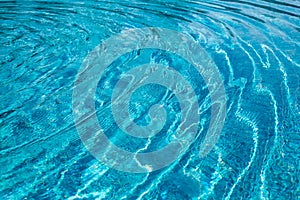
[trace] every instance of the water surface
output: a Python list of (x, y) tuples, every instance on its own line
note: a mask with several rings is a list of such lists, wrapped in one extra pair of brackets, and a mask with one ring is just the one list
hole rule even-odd
[[(0, 192), (1, 199), (178, 199), (298, 199), (300, 194), (299, 168), (300, 164), (300, 50), (299, 46), (300, 38), (300, 1), (182, 1), (65, 1), (1, 1), (0, 6), (0, 80), (0, 135), (1, 139), (0, 152), (0, 169), (1, 173)], [(150, 141), (133, 139), (121, 132), (113, 121), (111, 113), (101, 109), (101, 105), (109, 103), (113, 86), (125, 71), (144, 63), (154, 63), (171, 65), (187, 78), (192, 84), (202, 111), (199, 116), (200, 122), (197, 136), (189, 148), (172, 164), (160, 170), (149, 173), (133, 174), (112, 169), (95, 159), (85, 147), (80, 139), (73, 120), (72, 95), (75, 80), (78, 72), (87, 55), (103, 41), (128, 28), (157, 27), (171, 29), (191, 36), (206, 51), (216, 64), (224, 83), (227, 101), (226, 120), (219, 139), (213, 149), (204, 158), (199, 158), (199, 148), (206, 134), (211, 118), (211, 104), (207, 87), (200, 75), (195, 73), (189, 64), (175, 55), (155, 49), (146, 49), (126, 54), (109, 66), (103, 79), (99, 83), (95, 97), (95, 105), (99, 122), (107, 126), (107, 135), (115, 144), (128, 151), (137, 152), (146, 147), (149, 151), (165, 146), (174, 133), (181, 118), (178, 100), (169, 90), (158, 85), (149, 85), (136, 90), (131, 100), (131, 116), (138, 125), (146, 125), (149, 121), (147, 114), (151, 105), (162, 102), (166, 105), (168, 116), (162, 133)]]

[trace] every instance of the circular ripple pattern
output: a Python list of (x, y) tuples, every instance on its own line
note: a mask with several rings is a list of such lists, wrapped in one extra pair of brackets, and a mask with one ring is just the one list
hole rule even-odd
[[(202, 75), (209, 90), (212, 103), (212, 118), (208, 132), (203, 144), (201, 146), (200, 156), (203, 157), (210, 151), (216, 142), (222, 129), (225, 120), (226, 106), (225, 92), (222, 79), (214, 63), (207, 54), (197, 43), (187, 36), (171, 30), (158, 28), (145, 28), (143, 29), (130, 29), (105, 41), (88, 56), (83, 65), (75, 82), (73, 97), (73, 110), (75, 121), (81, 138), (88, 149), (96, 158), (109, 166), (122, 171), (137, 173), (158, 170), (170, 164), (192, 143), (198, 130), (199, 118), (199, 107), (194, 90), (191, 86), (176, 70), (172, 69), (168, 66), (158, 65), (144, 65), (125, 74), (134, 80), (128, 81), (120, 80), (116, 85), (111, 102), (112, 106), (112, 111), (117, 125), (125, 132), (135, 137), (149, 138), (162, 129), (164, 122), (166, 118), (166, 114), (161, 106), (153, 105), (149, 112), (151, 123), (146, 126), (139, 126), (130, 119), (129, 107), (130, 97), (134, 90), (148, 84), (158, 84), (166, 87), (173, 92), (179, 101), (182, 114), (181, 123), (176, 131), (176, 140), (172, 141), (169, 145), (158, 151), (147, 153), (132, 153), (119, 148), (109, 141), (102, 129), (97, 121), (95, 107), (89, 103), (93, 102), (98, 82), (108, 65), (118, 58), (118, 57), (131, 51), (145, 48), (167, 50), (184, 58), (197, 68), (197, 71)], [(123, 92), (114, 92), (119, 89)], [(169, 43), (169, 38), (173, 39)]]
[[(78, 2), (63, 0), (65, 1), (0, 1), (0, 64), (0, 134), (0, 170), (1, 174), (0, 195), (4, 199), (77, 198), (104, 199), (284, 199), (298, 199), (299, 195), (300, 94), (300, 63), (299, 56), (300, 6), (299, 1), (273, 1), (267, 0), (255, 1), (168, 1), (92, 1)], [(193, 68), (190, 63), (166, 51), (152, 50), (135, 50), (122, 56), (110, 65), (103, 73), (104, 79), (99, 81), (93, 102), (87, 104), (95, 106), (98, 121), (110, 140), (125, 151), (145, 153), (161, 149), (174, 139), (174, 131), (183, 117), (180, 113), (179, 99), (168, 88), (154, 84), (137, 88), (132, 94), (128, 107), (130, 116), (137, 126), (147, 126), (151, 120), (151, 106), (158, 104), (164, 107), (161, 117), (166, 125), (160, 125), (161, 131), (150, 138), (138, 138), (132, 142), (130, 135), (123, 134), (112, 120), (114, 115), (106, 110), (112, 108), (108, 101), (113, 93), (113, 86), (124, 83), (117, 80), (131, 80), (129, 76), (122, 76), (125, 69), (129, 72), (137, 66), (142, 66), (147, 63), (153, 66), (171, 66), (189, 81), (197, 97), (199, 108), (199, 122), (198, 131), (192, 143), (167, 167), (150, 173), (132, 174), (111, 169), (97, 161), (86, 149), (79, 138), (73, 121), (72, 98), (76, 77), (85, 58), (102, 42), (129, 29), (138, 29), (147, 27), (157, 27), (175, 31), (188, 36), (207, 52), (214, 62), (224, 83), (227, 103), (226, 120), (217, 143), (206, 156), (199, 158), (201, 145), (207, 136), (212, 114), (212, 103), (208, 87)], [(145, 97), (149, 99), (149, 104), (143, 104)], [(134, 36), (128, 36), (128, 41), (134, 41)]]

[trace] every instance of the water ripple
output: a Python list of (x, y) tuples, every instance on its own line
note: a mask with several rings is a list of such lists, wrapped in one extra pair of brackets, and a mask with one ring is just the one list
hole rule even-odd
[[(0, 137), (0, 168), (2, 180), (0, 184), (0, 196), (4, 199), (38, 199), (42, 198), (91, 199), (287, 199), (299, 199), (299, 190), (300, 98), (300, 57), (300, 5), (299, 1), (289, 0), (283, 2), (267, 0), (260, 1), (224, 0), (202, 1), (187, 0), (179, 1), (164, 0), (150, 1), (143, 0), (125, 1), (111, 1), (107, 0), (95, 1), (31, 1), (0, 1), (0, 8)], [(210, 54), (220, 72), (225, 86), (227, 102), (227, 118), (218, 142), (209, 154), (203, 158), (199, 158), (198, 153), (211, 119), (211, 104), (206, 85), (198, 82), (200, 114), (199, 131), (189, 148), (181, 154), (177, 160), (169, 166), (154, 172), (142, 174), (129, 174), (111, 169), (98, 162), (85, 148), (78, 135), (73, 121), (72, 106), (72, 93), (77, 73), (84, 58), (101, 42), (127, 28), (158, 27), (172, 29), (189, 35)], [(123, 65), (148, 61), (162, 63), (181, 63), (165, 53), (154, 51), (136, 51), (115, 62), (116, 70), (107, 76), (103, 84), (112, 84), (118, 73), (124, 72)], [(166, 129), (167, 137), (150, 139), (123, 147), (130, 149), (138, 146), (134, 153), (144, 152), (172, 139), (174, 130), (180, 121), (180, 117), (176, 112), (176, 100), (171, 93), (162, 92), (159, 100), (169, 102), (170, 110), (175, 113)], [(104, 109), (108, 109), (112, 105), (97, 99), (95, 104), (104, 105), (102, 110), (96, 110), (99, 116), (105, 115)], [(134, 108), (135, 113), (140, 123), (147, 120), (147, 114)], [(110, 138), (118, 143), (121, 137), (112, 124)], [(196, 77), (190, 72), (188, 66), (181, 70), (194, 82)], [(103, 123), (110, 123), (110, 119), (103, 119)], [(103, 95), (111, 96), (104, 91)], [(138, 105), (138, 101), (131, 104)]]

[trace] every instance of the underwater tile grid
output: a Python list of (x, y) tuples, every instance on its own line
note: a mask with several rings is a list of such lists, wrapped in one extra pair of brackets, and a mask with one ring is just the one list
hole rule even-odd
[(232, 199), (293, 200), (300, 199), (300, 0), (236, 0), (232, 1), (224, 0), (201, 1), (191, 0), (114, 0), (61, 1), (17, 0), (13, 1), (0, 1), (0, 148), (0, 199), (154, 199), (181, 200), (190, 199), (227, 200)]

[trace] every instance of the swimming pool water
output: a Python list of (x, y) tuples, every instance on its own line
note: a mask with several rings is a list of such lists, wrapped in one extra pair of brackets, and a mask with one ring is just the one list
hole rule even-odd
[[(300, 19), (300, 2), (291, 0), (285, 1), (226, 1), (172, 1), (166, 0), (148, 1), (144, 0), (132, 1), (35, 1), (0, 1), (0, 81), (0, 175), (0, 199), (292, 199), (300, 199)], [(157, 151), (178, 140), (181, 145), (176, 155), (173, 150), (144, 159), (143, 173), (135, 173), (135, 155)], [(113, 144), (133, 157), (125, 161), (116, 159), (121, 151), (113, 151), (112, 145), (107, 144)], [(188, 131), (180, 136), (180, 124), (185, 121), (189, 123)], [(130, 135), (156, 132), (152, 137), (141, 138)], [(135, 80), (142, 81), (147, 76), (149, 84), (139, 85)], [(102, 129), (95, 129), (92, 115)], [(134, 129), (134, 125), (147, 128)], [(99, 68), (107, 62), (106, 69)], [(227, 115), (222, 115), (222, 105)], [(113, 62), (107, 61), (115, 56)], [(129, 99), (123, 104), (125, 97)], [(207, 151), (202, 150), (208, 145)], [(93, 82), (95, 87), (92, 93)]]

